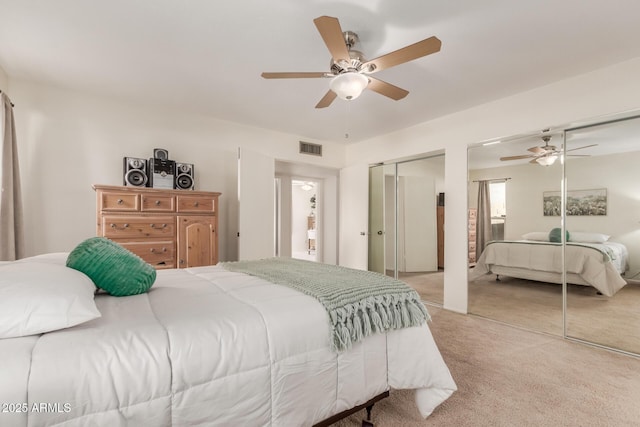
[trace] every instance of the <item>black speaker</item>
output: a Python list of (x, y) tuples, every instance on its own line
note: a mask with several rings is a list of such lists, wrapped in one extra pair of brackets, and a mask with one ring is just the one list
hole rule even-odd
[(157, 148), (153, 150), (153, 157), (158, 159), (165, 160), (169, 160), (168, 155), (168, 150), (164, 149)]
[(123, 157), (123, 185), (128, 186), (143, 187), (147, 186), (148, 180), (148, 168), (146, 159), (127, 157)]
[(149, 186), (155, 188), (172, 189), (174, 188), (175, 166), (175, 162), (171, 160), (164, 160), (157, 158), (151, 158), (149, 161)]
[(181, 190), (194, 190), (195, 184), (194, 165), (186, 163), (176, 163), (176, 171), (175, 188)]

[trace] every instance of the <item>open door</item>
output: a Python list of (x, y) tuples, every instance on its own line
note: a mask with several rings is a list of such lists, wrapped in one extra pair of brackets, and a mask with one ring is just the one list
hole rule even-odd
[(238, 148), (238, 187), (239, 209), (239, 225), (238, 260), (261, 259), (275, 256), (275, 160), (268, 156), (249, 150)]
[(368, 258), (368, 194), (369, 167), (365, 164), (356, 164), (340, 170), (340, 197), (339, 220), (340, 225), (339, 242), (339, 265), (363, 270), (367, 270)]

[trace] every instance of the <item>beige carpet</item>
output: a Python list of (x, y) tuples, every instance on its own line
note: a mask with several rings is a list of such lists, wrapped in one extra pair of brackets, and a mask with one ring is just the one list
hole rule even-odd
[[(469, 313), (529, 329), (559, 336), (563, 336), (562, 311), (562, 290), (561, 285), (504, 277), (497, 283), (494, 275), (488, 275), (469, 284)], [(597, 295), (595, 288), (577, 285), (569, 285), (567, 301), (567, 332), (568, 336), (635, 353), (640, 355), (640, 282), (631, 282), (612, 297)], [(442, 304), (443, 296), (443, 273), (405, 274), (400, 278), (416, 289), (424, 301)]]
[[(413, 391), (392, 391), (390, 397), (376, 404), (371, 417), (377, 427), (394, 426), (637, 426), (640, 420), (640, 359), (580, 344), (548, 335), (526, 331), (474, 316), (466, 316), (434, 307), (428, 307), (432, 317), (431, 330), (459, 389), (426, 420), (421, 419), (413, 401)], [(365, 414), (364, 410), (336, 424), (341, 427), (360, 426)]]
[(444, 300), (444, 274), (441, 270), (440, 272), (412, 273), (399, 273), (398, 278), (411, 286), (418, 291), (423, 301), (425, 301), (437, 304), (442, 305)]

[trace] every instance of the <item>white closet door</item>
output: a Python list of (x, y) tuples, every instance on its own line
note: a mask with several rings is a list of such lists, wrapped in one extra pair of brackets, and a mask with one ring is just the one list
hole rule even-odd
[(433, 179), (429, 177), (407, 176), (403, 178), (404, 202), (404, 271), (411, 272), (437, 271), (437, 246), (436, 223), (436, 204), (435, 185)]
[(339, 265), (363, 270), (367, 270), (368, 254), (368, 187), (369, 169), (367, 164), (356, 164), (340, 170), (339, 197), (340, 201), (339, 214)]
[(239, 209), (239, 240), (238, 244), (239, 252), (238, 260), (262, 259), (274, 256), (275, 252), (275, 160), (268, 156), (249, 150), (238, 148), (238, 187)]

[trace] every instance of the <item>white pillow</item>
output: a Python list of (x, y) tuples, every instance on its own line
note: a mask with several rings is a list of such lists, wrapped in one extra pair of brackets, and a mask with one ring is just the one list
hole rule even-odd
[(570, 232), (569, 237), (569, 242), (590, 243), (603, 243), (609, 240), (610, 236), (603, 234), (599, 233), (581, 232)]
[(0, 338), (8, 338), (32, 335), (70, 327), (102, 316), (94, 303), (95, 285), (85, 274), (67, 267), (48, 263), (34, 262), (13, 262), (0, 266)]
[(549, 241), (549, 232), (530, 232), (523, 235), (522, 238), (526, 240), (541, 241)]

